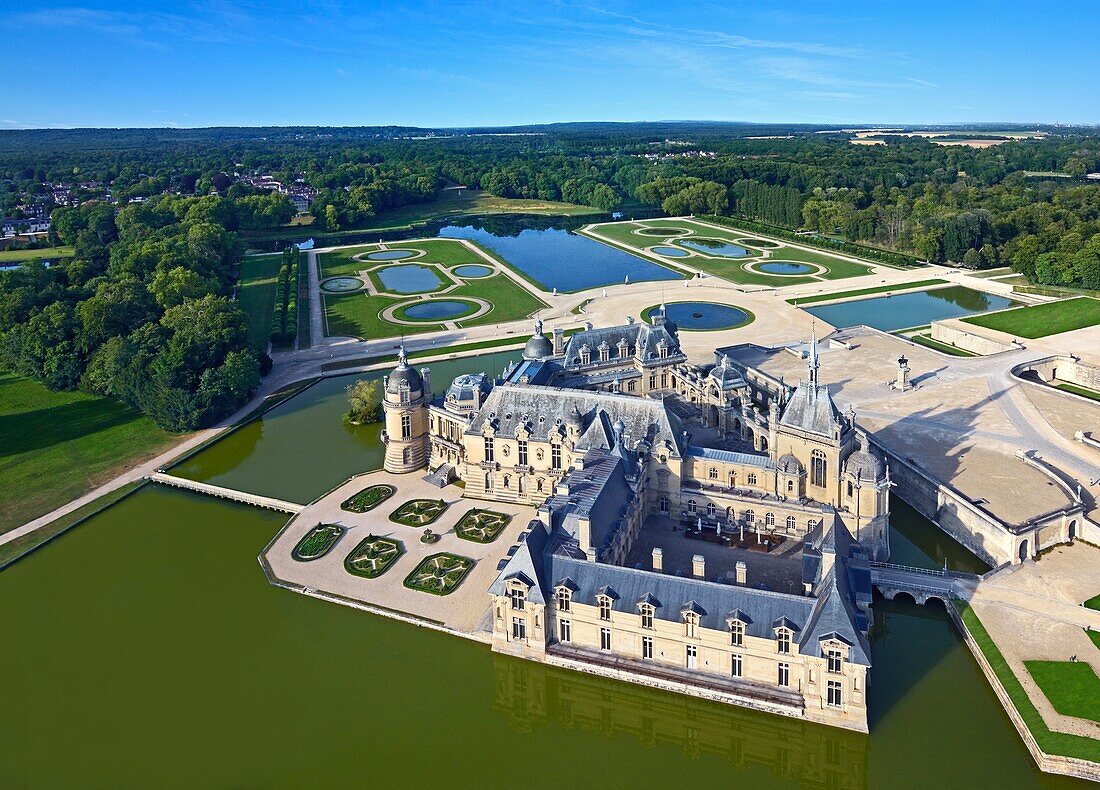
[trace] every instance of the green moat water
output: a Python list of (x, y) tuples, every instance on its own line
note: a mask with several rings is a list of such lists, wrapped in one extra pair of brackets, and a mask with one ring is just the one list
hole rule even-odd
[[(9, 680), (0, 730), (0, 786), (7, 788), (115, 788), (424, 786), (446, 776), (453, 787), (500, 786), (517, 780), (535, 788), (596, 783), (612, 787), (723, 785), (763, 787), (1069, 787), (1072, 781), (1038, 774), (1000, 706), (941, 609), (879, 601), (876, 606), (869, 737), (492, 655), (487, 647), (270, 587), (255, 558), (286, 517), (177, 490), (149, 486), (0, 573), (0, 613), (7, 630), (0, 666)], [(380, 463), (377, 425), (353, 432), (339, 423), (346, 377), (322, 382), (188, 462), (214, 481), (306, 501), (352, 474)], [(902, 504), (895, 503), (891, 541), (897, 562), (978, 570), (976, 559)], [(438, 391), (458, 372), (493, 369), (513, 354), (498, 354), (472, 361), (432, 364), (433, 388)]]

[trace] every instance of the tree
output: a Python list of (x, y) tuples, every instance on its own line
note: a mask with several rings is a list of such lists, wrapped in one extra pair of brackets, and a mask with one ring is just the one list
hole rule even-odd
[(378, 421), (381, 415), (381, 391), (378, 381), (373, 379), (362, 379), (348, 386), (346, 392), (349, 404), (349, 409), (343, 417), (346, 422), (357, 425), (370, 423)]

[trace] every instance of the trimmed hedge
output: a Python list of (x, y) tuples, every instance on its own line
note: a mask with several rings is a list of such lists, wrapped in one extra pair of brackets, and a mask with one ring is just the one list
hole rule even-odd
[(293, 342), (297, 335), (297, 304), (299, 288), (299, 263), (300, 253), (298, 247), (294, 246), (283, 251), (283, 259), (278, 278), (270, 340), (275, 344), (287, 345)]
[(926, 265), (915, 257), (901, 253), (851, 242), (830, 239), (817, 236), (801, 235), (789, 229), (741, 217), (727, 217), (715, 215), (706, 215), (701, 218), (706, 221), (736, 229), (742, 229), (763, 235), (776, 237), (790, 242), (875, 261), (892, 266), (907, 268)]

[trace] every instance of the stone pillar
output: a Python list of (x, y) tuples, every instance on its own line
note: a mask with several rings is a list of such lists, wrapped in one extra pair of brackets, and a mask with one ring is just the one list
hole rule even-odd
[(692, 564), (693, 576), (700, 578), (705, 578), (705, 556), (697, 554), (692, 557)]
[(897, 376), (895, 386), (899, 391), (904, 391), (911, 387), (909, 379), (910, 369), (907, 363), (907, 358), (903, 355), (898, 360), (898, 365)]
[(652, 549), (652, 570), (656, 572), (663, 572), (663, 551), (659, 546)]
[(747, 564), (743, 561), (738, 561), (735, 566), (736, 571), (736, 575), (735, 579), (737, 584), (742, 585), (747, 584)]
[(556, 356), (561, 356), (564, 352), (564, 330), (560, 328), (553, 328), (553, 354)]

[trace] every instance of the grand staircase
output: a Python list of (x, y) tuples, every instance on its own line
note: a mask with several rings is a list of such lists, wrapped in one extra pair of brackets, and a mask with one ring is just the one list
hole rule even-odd
[(443, 464), (435, 470), (426, 475), (424, 480), (433, 485), (439, 488), (443, 488), (451, 482), (454, 472), (453, 466), (449, 464)]

